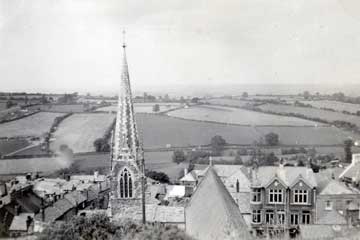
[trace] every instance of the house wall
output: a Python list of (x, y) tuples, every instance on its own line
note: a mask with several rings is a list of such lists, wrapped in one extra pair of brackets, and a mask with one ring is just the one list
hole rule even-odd
[(330, 210), (326, 210), (326, 206), (328, 200), (332, 202), (332, 209), (339, 211), (342, 211), (345, 216), (348, 205), (348, 201), (350, 201), (356, 205), (356, 206), (360, 205), (360, 194), (343, 194), (341, 195), (321, 195), (317, 196), (316, 205), (316, 212), (317, 218), (319, 218), (325, 214), (325, 213)]

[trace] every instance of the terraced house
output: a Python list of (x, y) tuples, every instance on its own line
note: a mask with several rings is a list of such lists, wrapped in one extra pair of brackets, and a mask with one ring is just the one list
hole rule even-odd
[(252, 170), (251, 183), (250, 203), (252, 216), (251, 221), (251, 225), (257, 235), (269, 234), (288, 231), (295, 232), (298, 226), (304, 224), (313, 224), (315, 220), (315, 213), (316, 191), (317, 186), (315, 177), (311, 168), (303, 167), (286, 167), (281, 164), (278, 167), (270, 166), (259, 167)]

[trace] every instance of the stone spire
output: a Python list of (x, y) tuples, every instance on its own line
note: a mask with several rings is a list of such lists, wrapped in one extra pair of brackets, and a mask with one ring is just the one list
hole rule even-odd
[(137, 131), (134, 113), (134, 109), (132, 100), (132, 96), (129, 77), (128, 66), (126, 56), (126, 45), (124, 40), (123, 47), (123, 58), (120, 88), (118, 99), (117, 117), (116, 121), (114, 141), (114, 146), (113, 153), (114, 157), (113, 160), (137, 160), (138, 156), (139, 144)]

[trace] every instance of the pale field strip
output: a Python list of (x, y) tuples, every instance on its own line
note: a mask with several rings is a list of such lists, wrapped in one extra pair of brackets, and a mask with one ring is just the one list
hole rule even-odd
[(53, 151), (58, 151), (61, 144), (65, 144), (69, 146), (75, 153), (80, 152), (91, 152), (95, 150), (93, 144), (96, 139), (102, 137), (115, 118), (115, 114), (101, 113), (77, 113), (79, 114), (74, 114), (67, 118), (60, 124), (58, 128), (53, 135), (54, 141), (51, 142), (50, 147)]
[(0, 137), (7, 137), (30, 136), (41, 136), (50, 130), (50, 128), (53, 123), (55, 118), (64, 115), (63, 113), (40, 112), (33, 115), (9, 122), (0, 124)]
[(215, 106), (207, 105), (200, 105), (187, 108), (175, 110), (167, 113), (167, 115), (180, 118), (201, 121), (206, 121), (223, 123), (232, 124), (244, 125), (257, 126), (318, 126), (323, 124), (307, 120), (291, 117), (274, 115), (257, 112), (241, 109), (236, 108)]
[(347, 111), (351, 113), (355, 113), (358, 111), (360, 111), (360, 104), (347, 103), (335, 101), (327, 100), (320, 100), (316, 101), (300, 101), (305, 104), (309, 104), (317, 108), (328, 108), (333, 109), (336, 111)]
[(360, 127), (360, 117), (358, 116), (351, 115), (345, 114), (339, 112), (335, 112), (314, 108), (298, 107), (285, 105), (265, 104), (258, 107), (262, 109), (263, 110), (268, 111), (272, 111), (278, 113), (293, 113), (305, 115), (305, 116), (313, 118), (317, 118), (326, 120), (330, 122), (337, 121), (344, 121), (349, 122), (355, 124)]

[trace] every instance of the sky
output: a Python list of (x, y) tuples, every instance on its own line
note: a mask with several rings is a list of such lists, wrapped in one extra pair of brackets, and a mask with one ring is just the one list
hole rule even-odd
[(172, 92), (199, 89), (230, 89), (239, 85), (306, 85), (335, 86), (334, 89), (360, 83), (360, 1), (355, 0), (196, 0), (59, 0), (0, 0), (0, 75), (1, 91), (56, 92), (68, 92), (72, 91), (98, 93), (115, 93), (119, 85), (122, 55), (122, 30), (126, 29), (127, 54), (132, 86), (134, 91)]

